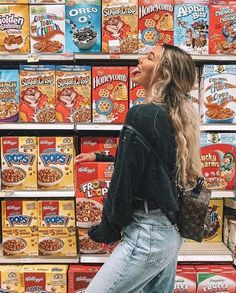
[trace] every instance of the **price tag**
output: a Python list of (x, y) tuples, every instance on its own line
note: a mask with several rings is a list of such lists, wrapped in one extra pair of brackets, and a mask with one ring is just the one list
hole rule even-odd
[(39, 55), (37, 54), (29, 54), (27, 57), (27, 62), (31, 63), (38, 62), (39, 62)]
[(110, 55), (110, 59), (120, 59), (121, 57), (121, 55), (119, 54), (110, 54), (109, 57)]

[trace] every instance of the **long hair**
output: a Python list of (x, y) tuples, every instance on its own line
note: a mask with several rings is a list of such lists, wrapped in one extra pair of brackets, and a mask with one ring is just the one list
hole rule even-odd
[(177, 154), (176, 173), (179, 184), (186, 187), (187, 184), (192, 185), (197, 177), (201, 174), (200, 147), (199, 148), (200, 131), (199, 118), (196, 112), (192, 106), (192, 102), (189, 100), (188, 96), (196, 80), (196, 71), (194, 63), (191, 56), (176, 46), (162, 45), (163, 49), (160, 61), (159, 61), (154, 70), (151, 83), (152, 87), (151, 101), (158, 101), (162, 100), (167, 110), (175, 132), (175, 137), (177, 148)]

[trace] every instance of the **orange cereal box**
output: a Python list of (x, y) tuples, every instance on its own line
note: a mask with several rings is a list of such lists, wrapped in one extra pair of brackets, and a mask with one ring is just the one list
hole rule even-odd
[(38, 140), (38, 189), (59, 190), (73, 190), (74, 186), (74, 180), (73, 171), (74, 167), (73, 164), (74, 148), (74, 144), (73, 137), (39, 137)]
[(20, 114), (19, 114), (21, 122), (33, 122), (46, 123), (55, 122), (55, 67), (52, 65), (22, 65), (20, 68)]
[(137, 67), (129, 67), (129, 103), (129, 108), (133, 107), (132, 106), (144, 103), (145, 93), (144, 87), (133, 82), (132, 77), (132, 73), (135, 69)]
[(0, 53), (12, 54), (27, 53), (29, 52), (29, 14), (27, 5), (0, 5)]
[(236, 54), (236, 21), (235, 17), (236, 13), (236, 1), (234, 6), (233, 4), (230, 5), (212, 5), (210, 9), (210, 17), (209, 38), (209, 52), (212, 54)]
[(153, 47), (157, 44), (173, 44), (174, 25), (173, 16), (174, 12), (174, 8), (173, 1), (169, 0), (163, 0), (158, 3), (154, 0), (139, 0), (139, 53), (144, 53), (149, 51)]
[(1, 137), (1, 173), (2, 189), (23, 190), (37, 190), (37, 142), (36, 137)]
[(0, 292), (4, 293), (6, 292), (13, 293), (13, 292), (17, 293), (21, 292), (20, 283), (20, 272), (21, 266), (17, 265), (1, 265), (0, 268)]
[(102, 2), (102, 49), (103, 53), (137, 53), (138, 49), (138, 0), (122, 0), (118, 2), (113, 0), (106, 0)]
[(116, 137), (82, 137), (81, 140), (81, 152), (84, 153), (94, 152), (97, 153), (102, 153), (107, 155), (111, 155), (115, 156), (118, 143), (118, 138)]
[(56, 97), (57, 101), (56, 106), (56, 118), (58, 122), (63, 122), (82, 123), (91, 122), (91, 66), (70, 66), (62, 65), (60, 66), (56, 66)]
[(112, 123), (123, 123), (125, 119), (128, 108), (128, 67), (124, 66), (116, 66), (112, 67), (92, 67), (93, 83), (92, 87), (93, 89), (93, 122)]

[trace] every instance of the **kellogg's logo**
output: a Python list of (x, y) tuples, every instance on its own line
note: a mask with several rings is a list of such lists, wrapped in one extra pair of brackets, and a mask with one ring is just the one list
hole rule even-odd
[(79, 167), (78, 170), (79, 173), (84, 173), (91, 174), (95, 172), (95, 168), (81, 167)]

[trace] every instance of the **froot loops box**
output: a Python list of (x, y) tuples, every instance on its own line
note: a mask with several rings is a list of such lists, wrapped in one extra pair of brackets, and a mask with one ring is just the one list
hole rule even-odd
[(116, 137), (107, 137), (103, 136), (105, 137), (82, 137), (81, 139), (81, 143), (80, 148), (82, 153), (91, 153), (89, 152), (101, 153), (107, 155), (111, 155), (115, 156), (117, 148), (118, 142), (118, 138)]

